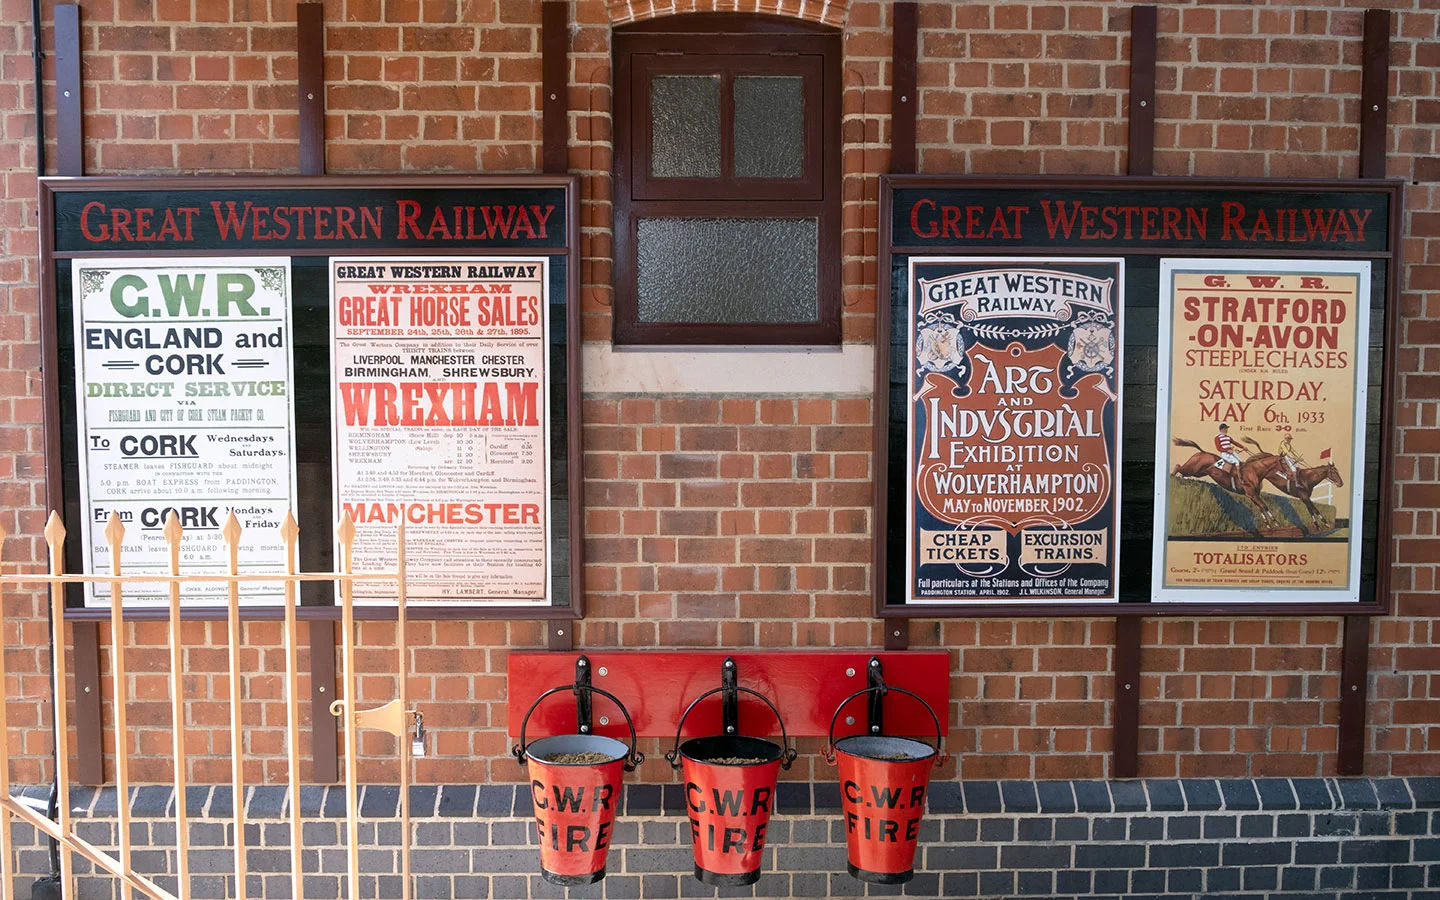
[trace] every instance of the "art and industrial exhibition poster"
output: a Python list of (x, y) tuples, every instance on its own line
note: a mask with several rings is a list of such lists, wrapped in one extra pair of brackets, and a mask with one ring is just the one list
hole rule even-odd
[[(357, 528), (353, 562), (356, 571), (390, 571), (397, 565), (397, 526), (405, 525), (408, 600), (441, 604), (546, 603), (550, 600), (550, 429), (548, 349), (547, 259), (539, 258), (406, 257), (373, 259), (357, 257), (331, 260), (333, 457), (336, 516), (347, 512)], [(357, 582), (356, 598), (380, 602), (395, 597), (394, 584)]]
[[(296, 497), (292, 387), (291, 278), (288, 258), (216, 259), (194, 257), (161, 259), (76, 259), (71, 263), (80, 502), (84, 559), (89, 574), (104, 575), (113, 572), (106, 532), (112, 511), (124, 527), (121, 562), (126, 575), (172, 574), (164, 528), (172, 510), (183, 531), (178, 559), (185, 574), (220, 575), (228, 573), (229, 553), (221, 530), (232, 510), (242, 528), (238, 564), (247, 575), (286, 571), (285, 547), (278, 529)], [(137, 583), (125, 587), (123, 604), (141, 606), (168, 603), (169, 589), (164, 583)], [(191, 582), (183, 588), (185, 605), (224, 603), (228, 592), (224, 582)], [(244, 604), (273, 603), (284, 596), (280, 583), (247, 582), (240, 591)], [(86, 604), (110, 604), (110, 585), (87, 584)]]
[(1089, 602), (1117, 600), (1118, 487), (1123, 287), (1123, 260), (1111, 258), (914, 258), (910, 261), (908, 323), (909, 404), (907, 458), (907, 603)]
[(1161, 262), (1152, 600), (1163, 601), (1358, 601), (1369, 328), (1370, 262), (1355, 260), (1325, 261), (1243, 259), (1167, 260)]

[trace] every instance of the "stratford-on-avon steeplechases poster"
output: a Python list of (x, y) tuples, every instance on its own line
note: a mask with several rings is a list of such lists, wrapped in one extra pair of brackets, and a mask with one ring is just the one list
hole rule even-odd
[(1342, 601), (1359, 599), (1369, 307), (1370, 262), (1357, 260), (1167, 259), (1161, 262), (1158, 373), (1153, 599), (1157, 601)]
[[(104, 576), (113, 570), (105, 531), (113, 511), (124, 526), (123, 553), (125, 574), (170, 574), (170, 558), (164, 530), (170, 510), (184, 528), (179, 557), (187, 574), (224, 575), (230, 562), (222, 529), (231, 510), (240, 522), (239, 565), (244, 573), (285, 572), (286, 550), (278, 529), (296, 499), (294, 436), (290, 267), (288, 258), (219, 259), (191, 257), (160, 259), (75, 259), (72, 269), (80, 503), (85, 525), (81, 530), (87, 573)], [(228, 589), (223, 582), (187, 584), (182, 599), (187, 606), (225, 603)], [(168, 588), (162, 583), (127, 585), (123, 605), (152, 606), (168, 602)], [(274, 604), (284, 597), (280, 583), (249, 582), (241, 586), (242, 604)], [(110, 605), (110, 585), (87, 584), (86, 605)]]
[[(356, 525), (355, 569), (377, 571), (395, 566), (397, 525), (405, 523), (409, 601), (434, 603), (550, 603), (550, 383), (548, 363), (548, 261), (542, 257), (335, 258), (331, 260), (333, 447), (336, 516), (347, 511)], [(356, 598), (375, 601), (394, 599), (393, 584), (356, 583)]]
[(1123, 260), (1112, 258), (914, 257), (909, 268), (909, 361), (907, 581), (911, 603), (1112, 601), (1117, 599), (1119, 429)]

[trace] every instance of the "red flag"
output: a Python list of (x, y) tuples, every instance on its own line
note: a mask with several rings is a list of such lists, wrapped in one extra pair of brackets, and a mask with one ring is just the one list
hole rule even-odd
[(1327, 448), (1319, 454), (1319, 459), (1329, 459), (1331, 456), (1331, 449)]

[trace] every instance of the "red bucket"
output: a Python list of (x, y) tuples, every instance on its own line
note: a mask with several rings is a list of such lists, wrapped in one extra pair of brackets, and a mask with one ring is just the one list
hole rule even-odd
[[(721, 735), (690, 739), (680, 745), (677, 728), (676, 748), (666, 755), (673, 765), (682, 769), (687, 810), (693, 847), (695, 877), (705, 884), (717, 886), (745, 886), (758, 882), (769, 819), (775, 808), (778, 771), (792, 764), (796, 753), (766, 739), (737, 735)], [(723, 689), (715, 689), (694, 700), (681, 718), (680, 726), (698, 701)], [(758, 693), (745, 688), (735, 689), (761, 698), (780, 717), (772, 703)], [(782, 741), (789, 744), (781, 721)]]
[[(829, 730), (834, 752), (827, 751), (826, 758), (838, 767), (847, 844), (848, 873), (862, 881), (879, 884), (897, 884), (910, 882), (931, 770), (944, 760), (943, 739), (938, 719), (926, 703), (935, 722), (937, 743), (934, 747), (919, 740), (875, 734), (857, 735), (833, 741), (833, 727), (841, 709), (853, 699), (881, 688), (873, 688), (853, 694), (837, 708)], [(887, 686), (886, 691), (896, 691), (925, 701), (909, 691)]]
[(551, 693), (573, 690), (568, 685), (543, 693), (522, 722), (521, 742), (513, 752), (530, 773), (532, 798), (540, 848), (541, 876), (550, 883), (568, 886), (592, 884), (604, 878), (616, 809), (621, 801), (621, 784), (624, 771), (632, 771), (643, 758), (634, 749), (634, 729), (627, 711), (614, 696), (595, 688), (590, 689), (611, 699), (621, 710), (631, 728), (631, 746), (611, 738), (585, 734), (556, 735), (525, 743), (525, 727), (536, 706)]

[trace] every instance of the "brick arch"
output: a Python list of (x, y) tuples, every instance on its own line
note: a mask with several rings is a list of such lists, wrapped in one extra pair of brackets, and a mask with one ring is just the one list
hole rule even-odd
[(837, 27), (844, 27), (851, 0), (607, 0), (611, 25), (621, 25), (674, 15), (715, 12), (777, 15)]

